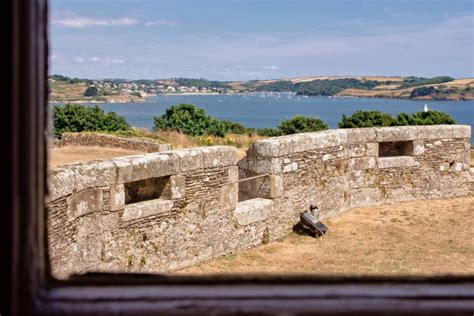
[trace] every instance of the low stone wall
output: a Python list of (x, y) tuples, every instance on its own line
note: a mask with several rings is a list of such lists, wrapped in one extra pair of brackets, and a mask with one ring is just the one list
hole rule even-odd
[(150, 139), (129, 137), (124, 137), (98, 133), (92, 133), (88, 132), (86, 133), (64, 133), (59, 143), (59, 146), (77, 145), (80, 146), (97, 146), (104, 147), (121, 148), (145, 152), (151, 153), (152, 152), (159, 152), (169, 150), (171, 149), (171, 145)]
[(92, 271), (162, 272), (177, 269), (279, 238), (289, 233), (299, 219), (299, 213), (308, 209), (310, 203), (319, 206), (321, 219), (333, 216), (350, 208), (411, 200), (452, 197), (466, 195), (471, 191), (473, 178), (469, 171), (470, 159), (470, 126), (424, 126), (333, 130), (272, 138), (258, 141), (247, 151), (247, 157), (237, 163), (236, 148), (222, 146), (177, 150), (53, 168), (50, 178), (50, 193), (48, 205), (48, 235), (53, 275), (62, 279), (71, 274)]

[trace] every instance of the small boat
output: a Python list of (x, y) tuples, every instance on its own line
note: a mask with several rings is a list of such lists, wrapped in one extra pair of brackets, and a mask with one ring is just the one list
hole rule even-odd
[(429, 110), (427, 104), (425, 104), (424, 107), (423, 111), (426, 112), (430, 111)]

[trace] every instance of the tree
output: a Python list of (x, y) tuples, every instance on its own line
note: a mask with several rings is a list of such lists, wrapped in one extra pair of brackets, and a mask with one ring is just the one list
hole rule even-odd
[(98, 91), (97, 87), (93, 86), (89, 86), (86, 90), (84, 94), (84, 96), (89, 97), (96, 96), (98, 95)]
[(154, 130), (174, 130), (193, 136), (197, 136), (206, 134), (218, 136), (225, 136), (225, 126), (218, 120), (207, 115), (205, 111), (191, 104), (181, 104), (175, 105), (166, 110), (165, 114), (160, 116), (154, 117)]
[(426, 96), (432, 94), (432, 93), (437, 91), (434, 87), (430, 86), (428, 87), (422, 87), (413, 89), (410, 95), (410, 98), (413, 98), (422, 96)]
[(119, 131), (129, 130), (130, 126), (123, 117), (119, 116), (113, 112), (104, 113), (104, 111), (97, 106), (91, 107), (75, 104), (67, 104), (63, 106), (53, 106), (53, 112), (54, 130), (55, 136), (60, 138), (64, 132), (100, 131), (112, 132)]
[(404, 113), (400, 113), (397, 117), (398, 124), (401, 125), (406, 121), (409, 123), (406, 125), (436, 125), (445, 124), (449, 125), (456, 124), (455, 120), (449, 115), (443, 112), (437, 111), (429, 111), (427, 112), (418, 112), (411, 114), (413, 115), (408, 116)]
[(390, 114), (377, 111), (355, 111), (352, 115), (347, 117), (344, 113), (341, 120), (339, 123), (339, 128), (359, 128), (363, 127), (386, 126), (391, 126), (396, 125), (395, 119), (390, 116)]
[(328, 129), (328, 126), (322, 120), (317, 117), (306, 117), (297, 115), (288, 120), (281, 121), (277, 128), (282, 135), (286, 135), (299, 133), (320, 131)]
[(439, 111), (417, 112), (412, 114), (408, 114), (404, 112), (398, 113), (394, 119), (390, 114), (377, 111), (358, 111), (349, 116), (343, 115), (339, 125), (340, 128), (358, 128), (363, 127), (386, 126), (397, 126), (420, 125), (457, 124), (448, 114)]

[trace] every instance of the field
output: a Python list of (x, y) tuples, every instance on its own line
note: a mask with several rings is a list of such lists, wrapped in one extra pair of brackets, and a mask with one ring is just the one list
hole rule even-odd
[(176, 272), (180, 274), (209, 274), (222, 273), (229, 274), (248, 273), (303, 274), (307, 273), (325, 275), (399, 275), (474, 274), (474, 196), (460, 198), (410, 202), (354, 209), (324, 222), (330, 228), (327, 234), (317, 239), (300, 233), (292, 233), (281, 240), (236, 254), (230, 255)]
[(49, 100), (55, 102), (92, 102), (90, 101), (99, 102), (115, 102), (119, 103), (136, 102), (144, 102), (144, 99), (136, 96), (125, 94), (119, 94), (99, 96), (88, 98), (83, 96), (88, 86), (84, 83), (69, 83), (61, 81), (48, 80), (51, 91), (49, 96)]
[(49, 163), (50, 167), (55, 167), (61, 165), (77, 163), (95, 160), (99, 160), (108, 159), (121, 156), (141, 154), (141, 152), (135, 151), (119, 148), (112, 148), (89, 146), (64, 146), (66, 147), (54, 148), (49, 149)]

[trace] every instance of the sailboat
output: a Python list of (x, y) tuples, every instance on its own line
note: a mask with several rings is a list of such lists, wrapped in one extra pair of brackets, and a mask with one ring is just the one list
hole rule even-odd
[(425, 104), (424, 107), (423, 111), (426, 112), (430, 111), (429, 110), (427, 104)]

